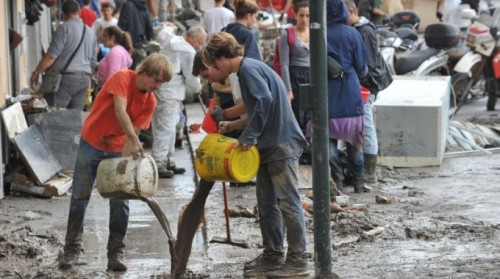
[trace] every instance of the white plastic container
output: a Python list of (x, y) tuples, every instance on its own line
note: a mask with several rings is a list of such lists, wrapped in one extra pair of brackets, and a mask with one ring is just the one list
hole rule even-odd
[(106, 198), (116, 198), (129, 199), (150, 198), (156, 194), (158, 183), (158, 173), (157, 166), (154, 159), (150, 156), (137, 160), (135, 160), (130, 157), (122, 157), (102, 160), (98, 166), (96, 178), (97, 186), (99, 193)]

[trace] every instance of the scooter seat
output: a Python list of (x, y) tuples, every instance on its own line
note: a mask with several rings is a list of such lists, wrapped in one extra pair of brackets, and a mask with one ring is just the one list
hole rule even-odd
[(418, 40), (418, 36), (417, 32), (413, 29), (406, 27), (401, 27), (393, 31), (397, 34), (397, 36), (400, 38), (404, 40), (405, 39), (416, 41)]
[(430, 48), (426, 48), (428, 49), (414, 51), (406, 54), (402, 54), (395, 62), (395, 71), (397, 75), (403, 75), (415, 70), (426, 60), (436, 54), (439, 53), (439, 49)]

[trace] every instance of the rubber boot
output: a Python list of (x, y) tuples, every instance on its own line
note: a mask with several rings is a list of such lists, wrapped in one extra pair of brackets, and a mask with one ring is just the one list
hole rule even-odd
[(330, 193), (331, 201), (333, 201), (335, 200), (335, 196), (341, 196), (345, 195), (342, 193), (343, 188), (343, 184), (342, 181), (340, 181), (334, 182), (333, 179), (330, 179), (329, 181)]
[(371, 188), (366, 185), (364, 180), (362, 179), (356, 179), (354, 180), (353, 181), (354, 185), (354, 189), (355, 193), (361, 193), (365, 192), (366, 193), (371, 191)]
[(364, 165), (366, 181), (368, 184), (372, 184), (377, 182), (376, 170), (377, 160), (377, 155), (371, 154), (364, 154)]

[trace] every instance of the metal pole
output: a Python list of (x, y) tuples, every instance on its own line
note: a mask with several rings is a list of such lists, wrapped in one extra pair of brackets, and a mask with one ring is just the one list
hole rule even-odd
[(326, 49), (326, 4), (325, 0), (310, 0), (310, 45), (311, 45), (310, 56), (311, 82), (310, 95), (312, 110), (312, 147), (313, 199), (314, 230), (315, 272), (316, 278), (328, 278), (332, 276), (331, 263), (331, 247), (330, 232), (331, 228), (330, 209), (329, 168), (328, 136), (329, 132), (328, 127), (328, 88), (327, 84)]

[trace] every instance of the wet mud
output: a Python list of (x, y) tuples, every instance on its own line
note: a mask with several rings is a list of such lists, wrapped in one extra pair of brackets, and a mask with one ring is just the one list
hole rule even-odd
[(175, 244), (177, 260), (176, 268), (173, 266), (171, 274), (172, 278), (182, 278), (184, 276), (191, 251), (193, 239), (202, 219), (207, 198), (215, 182), (201, 179), (198, 184), (195, 192), (190, 202), (184, 210), (183, 217), (179, 218), (177, 240)]

